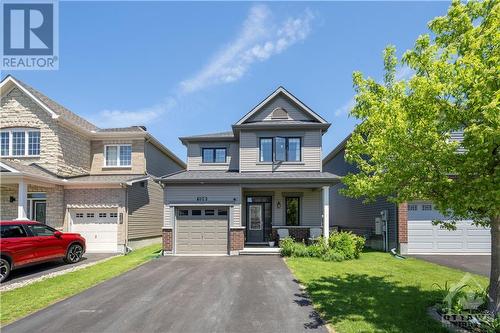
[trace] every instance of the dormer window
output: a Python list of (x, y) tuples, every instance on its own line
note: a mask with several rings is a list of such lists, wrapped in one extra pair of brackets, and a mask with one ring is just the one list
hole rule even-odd
[(271, 117), (273, 120), (276, 119), (288, 119), (288, 114), (286, 110), (281, 107), (276, 107), (272, 112)]
[(40, 131), (37, 129), (27, 129), (18, 128), (14, 129), (6, 129), (0, 131), (0, 156), (5, 157), (36, 157), (40, 155)]

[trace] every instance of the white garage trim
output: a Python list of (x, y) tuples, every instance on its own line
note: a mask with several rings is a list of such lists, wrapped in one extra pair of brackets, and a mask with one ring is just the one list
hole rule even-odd
[[(187, 204), (181, 204), (179, 205), (173, 205), (172, 209), (173, 211), (173, 228), (174, 234), (173, 245), (173, 249), (172, 254), (180, 256), (225, 256), (229, 255), (230, 251), (230, 227), (229, 229), (232, 208), (231, 210), (232, 205), (210, 204), (199, 205)], [(225, 253), (179, 253), (178, 248), (179, 225), (178, 216), (178, 210), (185, 208), (191, 212), (191, 210), (201, 210), (203, 214), (205, 209), (217, 208), (218, 207), (227, 209), (227, 215), (223, 218), (217, 219), (215, 215), (213, 220), (220, 220), (224, 219), (226, 223), (226, 248)], [(200, 220), (205, 220), (204, 215), (200, 215)], [(194, 216), (193, 219), (197, 219)]]
[(89, 209), (75, 208), (69, 209), (70, 222), (69, 226), (70, 232), (80, 233), (86, 240), (86, 251), (90, 253), (114, 253), (119, 252), (118, 243), (118, 224), (119, 214), (117, 208), (93, 208)]
[(412, 220), (408, 222), (408, 254), (457, 255), (489, 255), (491, 250), (491, 236), (489, 228), (478, 227), (472, 224), (472, 221), (458, 221), (456, 224), (456, 230), (447, 230), (442, 228), (438, 225), (434, 226), (430, 220)]

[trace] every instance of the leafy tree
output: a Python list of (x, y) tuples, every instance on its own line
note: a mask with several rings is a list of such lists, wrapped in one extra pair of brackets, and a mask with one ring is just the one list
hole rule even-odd
[[(346, 148), (346, 159), (359, 167), (359, 173), (346, 176), (344, 181), (347, 186), (344, 193), (353, 197), (362, 197), (369, 201), (379, 196), (386, 196), (391, 200), (398, 203), (419, 199), (431, 200), (440, 212), (452, 217), (452, 222), (461, 219), (473, 219), (476, 224), (491, 226), (491, 273), (489, 295), (491, 299), (490, 309), (497, 315), (499, 311), (500, 221), (499, 151), (500, 139), (500, 111), (499, 107), (500, 91), (500, 9), (499, 0), (487, 0), (482, 2), (474, 1), (464, 3), (453, 1), (446, 16), (434, 18), (429, 24), (430, 34), (420, 35), (412, 49), (407, 51), (400, 60), (396, 57), (394, 46), (387, 47), (384, 53), (385, 81), (380, 83), (357, 72), (353, 74), (357, 102), (350, 114), (361, 120), (348, 141)], [(396, 80), (398, 66), (406, 66), (415, 72), (411, 78)], [(463, 131), (463, 141), (454, 140), (451, 133)], [(453, 228), (455, 222), (447, 223), (442, 222), (446, 228)]]

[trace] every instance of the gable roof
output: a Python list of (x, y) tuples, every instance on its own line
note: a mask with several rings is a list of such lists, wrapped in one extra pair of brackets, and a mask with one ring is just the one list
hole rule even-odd
[(59, 104), (37, 90), (10, 75), (8, 75), (0, 84), (0, 91), (9, 84), (13, 84), (30, 97), (55, 119), (61, 118), (73, 124), (84, 128), (89, 131), (97, 130), (98, 127)]
[(266, 105), (277, 96), (281, 94), (283, 95), (293, 102), (304, 112), (312, 117), (313, 119), (322, 124), (328, 124), (328, 122), (316, 113), (287, 90), (284, 87), (280, 86), (273, 92), (251, 110), (240, 119), (234, 126), (238, 126), (243, 124), (253, 115), (257, 113)]
[(327, 163), (341, 152), (345, 147), (352, 134), (350, 134), (340, 142), (323, 160), (322, 163), (324, 165)]

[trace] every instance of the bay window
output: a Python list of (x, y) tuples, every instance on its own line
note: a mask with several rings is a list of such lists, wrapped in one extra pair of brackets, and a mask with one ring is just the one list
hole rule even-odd
[(24, 129), (8, 129), (0, 131), (0, 156), (7, 157), (32, 157), (40, 155), (40, 131), (36, 129)]
[(126, 167), (131, 166), (131, 151), (132, 153), (131, 145), (105, 145), (105, 167)]

